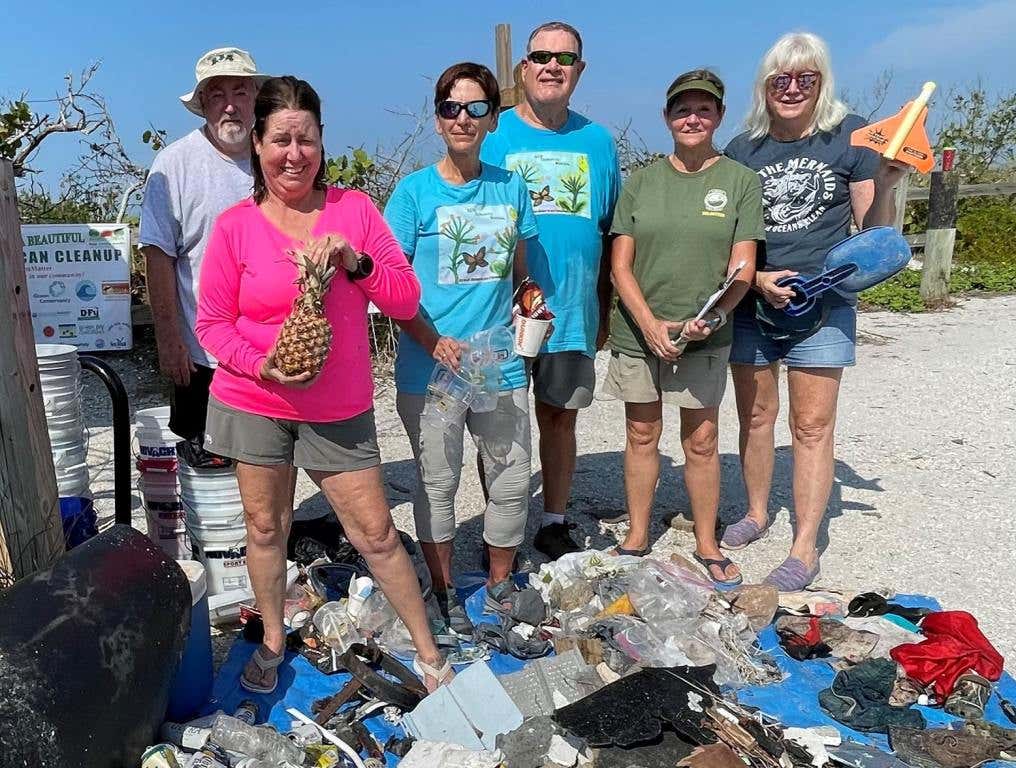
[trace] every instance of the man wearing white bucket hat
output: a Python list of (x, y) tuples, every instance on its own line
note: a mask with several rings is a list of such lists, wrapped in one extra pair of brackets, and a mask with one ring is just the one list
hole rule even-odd
[(153, 163), (145, 189), (140, 228), (140, 246), (146, 258), (148, 290), (154, 318), (160, 369), (172, 382), (170, 429), (191, 445), (182, 446), (194, 464), (216, 464), (216, 458), (202, 450), (208, 392), (216, 361), (201, 348), (194, 333), (201, 261), (213, 223), (221, 212), (252, 194), (250, 140), (256, 91), (268, 76), (260, 74), (250, 53), (235, 47), (223, 47), (205, 53), (196, 64), (196, 86), (180, 98), (185, 108), (204, 119), (203, 125), (163, 149)]

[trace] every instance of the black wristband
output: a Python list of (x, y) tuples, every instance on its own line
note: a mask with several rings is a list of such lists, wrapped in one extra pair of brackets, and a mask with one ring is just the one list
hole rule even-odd
[(351, 280), (360, 280), (370, 276), (374, 269), (374, 261), (370, 256), (364, 253), (358, 253), (357, 269), (348, 272)]

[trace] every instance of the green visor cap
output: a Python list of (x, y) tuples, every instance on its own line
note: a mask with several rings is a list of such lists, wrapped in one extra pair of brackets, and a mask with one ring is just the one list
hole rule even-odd
[(672, 83), (667, 92), (666, 97), (666, 105), (669, 107), (675, 98), (680, 94), (689, 91), (702, 91), (714, 96), (722, 105), (723, 101), (723, 92), (713, 83), (707, 80), (701, 79), (697, 79), (679, 83)]

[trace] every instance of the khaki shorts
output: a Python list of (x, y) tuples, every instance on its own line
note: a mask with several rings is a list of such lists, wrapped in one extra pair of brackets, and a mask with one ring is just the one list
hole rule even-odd
[(529, 372), (531, 376), (534, 398), (538, 401), (561, 409), (574, 410), (588, 407), (593, 401), (595, 385), (595, 371), (593, 359), (578, 351), (563, 351), (559, 352), (542, 353), (529, 364)]
[(209, 399), (204, 445), (207, 450), (248, 464), (261, 465), (290, 464), (300, 468), (325, 472), (350, 472), (378, 466), (380, 461), (373, 410), (342, 421), (318, 423), (276, 419), (238, 410), (222, 403), (213, 396)]
[(700, 409), (720, 406), (724, 394), (727, 378), (727, 366), (730, 350), (729, 346), (678, 358), (673, 365), (656, 357), (635, 357), (616, 352), (612, 354), (603, 388), (604, 392), (628, 403), (652, 403), (658, 400), (684, 408)]

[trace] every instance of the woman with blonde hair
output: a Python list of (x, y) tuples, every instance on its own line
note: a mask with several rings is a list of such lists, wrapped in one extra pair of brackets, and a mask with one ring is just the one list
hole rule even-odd
[(895, 214), (892, 190), (907, 166), (882, 160), (872, 150), (851, 146), (850, 134), (866, 122), (837, 99), (828, 48), (822, 39), (808, 32), (783, 35), (764, 56), (757, 75), (746, 131), (733, 139), (724, 151), (729, 157), (757, 171), (762, 185), (766, 240), (754, 280), (754, 290), (735, 311), (731, 366), (740, 425), (740, 452), (748, 505), (746, 517), (725, 529), (721, 547), (738, 551), (768, 533), (768, 503), (774, 463), (774, 428), (779, 405), (779, 362), (787, 365), (793, 457), (793, 500), (797, 526), (789, 556), (765, 580), (785, 591), (802, 589), (817, 577), (819, 570), (818, 533), (831, 491), (834, 465), (833, 446), (838, 392), (844, 367), (854, 365), (856, 301), (831, 292), (824, 295), (819, 320), (808, 329), (775, 327), (756, 303), (763, 301), (778, 309), (786, 306), (794, 292), (777, 284), (783, 277), (821, 273), (828, 250), (849, 234), (851, 219), (861, 228), (891, 223)]

